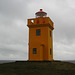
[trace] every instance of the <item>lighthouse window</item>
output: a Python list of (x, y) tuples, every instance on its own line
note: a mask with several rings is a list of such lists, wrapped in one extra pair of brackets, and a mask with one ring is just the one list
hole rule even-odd
[(51, 54), (51, 47), (50, 49), (50, 56)]
[(33, 54), (37, 54), (37, 48), (33, 48)]
[(31, 20), (31, 23), (34, 23), (34, 20)]
[(51, 36), (51, 30), (50, 32), (50, 38)]
[(40, 29), (36, 29), (36, 36), (40, 36), (40, 34), (41, 30)]

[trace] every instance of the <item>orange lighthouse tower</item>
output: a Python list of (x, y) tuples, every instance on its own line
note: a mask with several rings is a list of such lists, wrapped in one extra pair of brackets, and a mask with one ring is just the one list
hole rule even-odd
[(29, 61), (52, 61), (53, 59), (53, 29), (54, 29), (52, 20), (48, 17), (46, 17), (47, 15), (47, 13), (43, 11), (42, 10), (41, 8), (40, 11), (35, 13), (36, 17), (37, 18), (28, 19), (28, 21), (27, 25), (29, 28)]

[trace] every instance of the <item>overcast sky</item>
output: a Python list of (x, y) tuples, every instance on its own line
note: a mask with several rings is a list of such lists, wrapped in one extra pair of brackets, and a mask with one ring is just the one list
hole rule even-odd
[(54, 48), (53, 54), (54, 54), (53, 56), (55, 60), (75, 60), (75, 0), (0, 0), (0, 60), (28, 60), (28, 37), (29, 33), (27, 25), (27, 19), (31, 18), (35, 18), (35, 13), (41, 9), (42, 7), (43, 11), (47, 12), (47, 16), (51, 18), (54, 23), (54, 28), (55, 28), (53, 32), (53, 50)]

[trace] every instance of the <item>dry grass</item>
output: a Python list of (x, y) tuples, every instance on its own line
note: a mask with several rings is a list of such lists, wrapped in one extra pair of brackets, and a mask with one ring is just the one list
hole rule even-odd
[(63, 62), (58, 61), (54, 61), (52, 62), (16, 62), (12, 63), (0, 64), (0, 75), (75, 75), (75, 64)]

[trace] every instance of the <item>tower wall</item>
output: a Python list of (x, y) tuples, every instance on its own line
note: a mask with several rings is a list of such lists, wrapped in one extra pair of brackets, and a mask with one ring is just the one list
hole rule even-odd
[[(27, 25), (29, 28), (29, 61), (52, 61), (53, 59), (53, 40), (52, 37), (53, 39), (52, 34), (52, 30), (54, 29), (53, 24), (53, 23), (49, 17), (39, 17), (41, 18), (28, 19), (28, 25)], [(42, 30), (40, 32), (40, 36), (37, 36), (36, 34), (36, 30), (38, 29)], [(37, 49), (37, 53), (35, 54), (33, 54), (33, 48), (36, 48)], [(45, 19), (45, 22), (43, 22), (43, 19)], [(51, 32), (51, 37), (50, 34), (50, 30)], [(39, 19), (39, 23), (37, 22)], [(50, 54), (50, 50), (51, 48), (51, 52)]]
[[(29, 31), (29, 38), (30, 42), (29, 40), (29, 45), (30, 49), (29, 47), (30, 51), (28, 52), (30, 52), (30, 56), (29, 60), (41, 60), (46, 59), (44, 60), (48, 59), (48, 27), (39, 27), (37, 28), (30, 28)], [(41, 35), (40, 36), (36, 36), (36, 29), (40, 29), (41, 31)], [(33, 48), (37, 48), (37, 54), (33, 54)], [(44, 51), (40, 49), (43, 47), (44, 47)]]
[[(53, 60), (53, 32), (49, 27), (48, 30), (48, 51), (49, 49), (48, 56), (49, 54), (48, 58), (49, 56), (49, 60)], [(51, 32), (51, 37), (50, 34), (50, 30)], [(51, 50), (51, 55), (50, 52), (50, 48)]]

